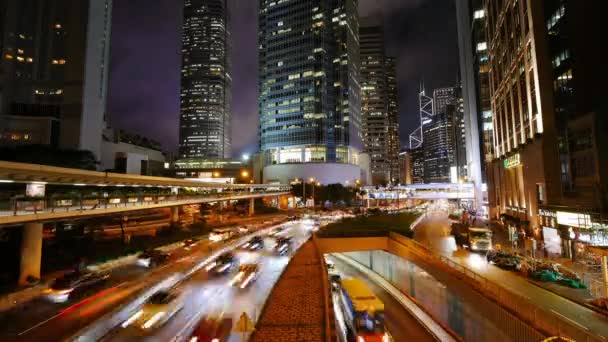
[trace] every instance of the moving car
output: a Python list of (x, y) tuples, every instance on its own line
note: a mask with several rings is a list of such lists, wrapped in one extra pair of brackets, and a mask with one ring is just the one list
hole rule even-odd
[(256, 237), (252, 237), (249, 241), (242, 245), (242, 248), (250, 250), (258, 250), (263, 248), (264, 246), (264, 242), (263, 238), (259, 236), (254, 236)]
[(205, 317), (200, 321), (190, 336), (189, 342), (226, 342), (230, 336), (232, 327), (232, 318), (218, 317)]
[(273, 229), (269, 232), (269, 236), (273, 236), (274, 237), (281, 234), (284, 230), (284, 228), (280, 227), (278, 227)]
[(280, 237), (276, 239), (276, 243), (274, 249), (277, 254), (282, 256), (288, 253), (292, 247), (292, 238), (290, 237)]
[(147, 331), (154, 329), (162, 325), (172, 317), (176, 313), (183, 308), (184, 302), (183, 295), (181, 292), (174, 290), (160, 290), (151, 296), (142, 307), (124, 322), (121, 324), (122, 328), (126, 328), (130, 326)]
[(185, 249), (189, 249), (197, 244), (200, 240), (195, 238), (191, 238), (183, 241), (183, 245)]
[(54, 302), (60, 303), (68, 300), (70, 296), (75, 292), (93, 287), (106, 281), (110, 277), (110, 273), (99, 273), (87, 272), (85, 273), (74, 271), (67, 273), (53, 281), (48, 289), (46, 289), (44, 293), (45, 297)]
[(157, 250), (147, 250), (138, 256), (136, 263), (140, 266), (145, 267), (155, 267), (168, 261), (170, 254)]
[(216, 242), (229, 240), (230, 238), (234, 236), (235, 232), (232, 228), (217, 228), (212, 230), (212, 231), (209, 235), (209, 240), (212, 242)]
[(238, 266), (238, 261), (234, 254), (230, 252), (226, 252), (217, 257), (216, 259), (206, 266), (206, 271), (211, 274), (217, 275), (230, 273), (234, 269)]
[(239, 271), (231, 280), (229, 284), (231, 286), (237, 287), (243, 289), (247, 287), (256, 280), (260, 272), (260, 268), (258, 264), (244, 264), (240, 266)]

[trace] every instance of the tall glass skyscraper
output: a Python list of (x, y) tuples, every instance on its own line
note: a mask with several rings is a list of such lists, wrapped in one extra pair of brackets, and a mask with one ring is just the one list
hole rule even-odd
[(260, 0), (259, 11), (259, 38), (260, 74), (259, 78), (260, 148), (265, 157), (264, 181), (289, 181), (295, 178), (314, 178), (323, 183), (356, 181), (360, 179), (359, 156), (361, 145), (359, 59), (357, 0), (294, 0), (288, 1)]
[(182, 40), (182, 64), (181, 77), (179, 159), (222, 159), (231, 157), (231, 111), (230, 104), (231, 100), (230, 53), (230, 35), (227, 0), (185, 0)]

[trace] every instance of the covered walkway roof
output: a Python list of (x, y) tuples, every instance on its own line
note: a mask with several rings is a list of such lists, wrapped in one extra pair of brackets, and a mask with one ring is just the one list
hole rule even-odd
[(268, 184), (230, 184), (207, 182), (203, 182), (174, 178), (146, 176), (82, 170), (78, 169), (32, 164), (0, 161), (0, 183), (24, 182), (23, 183), (37, 182), (53, 184), (62, 184), (80, 186), (87, 185), (96, 186), (127, 186), (160, 187), (171, 187), (218, 188), (231, 188), (235, 189), (244, 188), (288, 188), (284, 185)]

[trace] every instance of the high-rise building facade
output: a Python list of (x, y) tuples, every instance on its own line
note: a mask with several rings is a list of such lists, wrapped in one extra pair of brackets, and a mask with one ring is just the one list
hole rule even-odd
[(106, 106), (111, 28), (112, 0), (89, 1), (77, 0), (7, 0), (0, 4), (0, 111), (2, 117), (0, 131), (3, 144), (48, 144), (62, 148), (89, 150), (99, 158)]
[[(493, 119), (490, 96), (489, 81), (489, 66), (488, 45), (485, 33), (486, 25), (486, 14), (483, 0), (465, 0), (456, 2), (461, 81), (464, 106), (466, 142), (470, 145), (467, 151), (467, 159), (469, 178), (473, 180), (476, 185), (477, 206), (481, 209), (477, 212), (484, 215), (489, 215), (489, 208), (494, 207), (492, 188), (480, 186), (480, 184), (492, 183), (492, 173), (488, 172), (493, 156), (494, 143), (493, 126)], [(487, 189), (487, 191), (481, 191), (481, 187)]]
[(185, 0), (183, 28), (182, 33), (182, 60), (180, 106), (179, 150), (179, 159), (203, 159), (212, 160), (231, 158), (231, 113), (230, 38), (229, 15), (227, 0)]
[(599, 2), (562, 0), (525, 1), (518, 0), (501, 1), (487, 0), (485, 4), (487, 45), (489, 60), (489, 75), (492, 111), (494, 115), (494, 159), (492, 166), (497, 212), (529, 222), (530, 232), (538, 234), (546, 229), (559, 229), (564, 237), (572, 229), (588, 236), (606, 219), (608, 156), (602, 146), (606, 146), (608, 126), (606, 119), (606, 104), (602, 99), (605, 95), (605, 68), (597, 51), (597, 42), (602, 40), (602, 20)]
[(433, 93), (433, 115), (432, 120), (423, 126), (423, 141), (422, 146), (425, 157), (425, 183), (443, 183), (463, 181), (468, 179), (466, 156), (464, 110), (463, 100), (461, 96), (460, 87), (446, 87), (435, 89)]
[(399, 148), (397, 92), (395, 62), (394, 58), (387, 57), (385, 51), (383, 25), (373, 24), (367, 24), (374, 19), (366, 19), (365, 25), (361, 26), (359, 31), (361, 63), (361, 90), (363, 145), (364, 151), (370, 155), (371, 163), (372, 183), (378, 184), (398, 182), (398, 159)]
[(385, 67), (387, 83), (388, 133), (388, 157), (391, 183), (396, 183), (399, 179), (399, 153), (401, 149), (399, 130), (399, 111), (397, 82), (396, 59), (393, 57), (387, 57), (385, 60)]
[(362, 176), (358, 163), (361, 146), (360, 97), (359, 28), (356, 0), (295, 0), (289, 1), (259, 0), (259, 83), (260, 149), (265, 157), (264, 182), (276, 181), (287, 182), (296, 178), (305, 179), (313, 178), (323, 183), (336, 182), (354, 182)]

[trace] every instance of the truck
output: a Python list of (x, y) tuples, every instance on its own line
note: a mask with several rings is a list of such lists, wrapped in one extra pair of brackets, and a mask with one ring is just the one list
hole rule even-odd
[(471, 227), (465, 224), (460, 223), (452, 224), (452, 234), (454, 237), (457, 244), (474, 252), (487, 252), (492, 250), (492, 232), (490, 229), (482, 227)]

